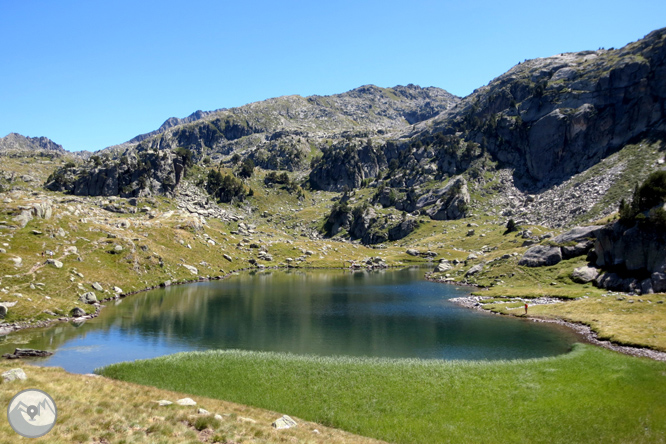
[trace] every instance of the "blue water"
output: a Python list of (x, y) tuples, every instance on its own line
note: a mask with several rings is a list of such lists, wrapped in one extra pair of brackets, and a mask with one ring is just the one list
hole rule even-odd
[(575, 334), (562, 327), (484, 313), (460, 307), (450, 302), (450, 298), (468, 294), (468, 289), (423, 281), (423, 269), (348, 272), (335, 270), (299, 272), (272, 271), (242, 274), (226, 280), (170, 287), (127, 297), (116, 304), (110, 303), (99, 317), (79, 326), (67, 324), (8, 335), (0, 346), (0, 352), (13, 351), (14, 347), (54, 350), (54, 356), (37, 361), (40, 365), (59, 366), (71, 372), (85, 373), (115, 362), (155, 357), (182, 351), (216, 349), (238, 349), (289, 352), (299, 354), (485, 360), (528, 358), (550, 356), (567, 352), (577, 339)]

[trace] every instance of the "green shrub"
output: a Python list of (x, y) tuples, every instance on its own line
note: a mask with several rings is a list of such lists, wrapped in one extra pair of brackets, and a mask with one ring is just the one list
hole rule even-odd
[[(662, 227), (663, 218), (665, 217), (663, 208), (655, 208), (666, 201), (666, 171), (656, 171), (649, 175), (642, 185), (635, 187), (632, 200), (630, 204), (624, 199), (621, 200), (618, 211), (621, 222), (627, 225), (631, 225), (636, 222), (647, 223)], [(649, 211), (651, 213), (647, 216), (644, 214)]]
[(205, 429), (210, 428), (214, 430), (220, 426), (220, 421), (210, 414), (205, 416), (200, 416), (196, 418), (192, 424), (193, 427), (198, 430), (201, 431)]
[(228, 203), (232, 202), (232, 200), (243, 201), (248, 194), (242, 181), (230, 175), (224, 175), (215, 170), (210, 170), (207, 177), (206, 188), (209, 194), (217, 198), (219, 202)]
[(637, 195), (638, 201), (637, 205), (640, 212), (647, 211), (659, 204), (666, 201), (666, 171), (656, 171), (649, 175), (643, 184), (639, 187)]
[(193, 153), (192, 151), (188, 149), (183, 147), (180, 147), (175, 150), (175, 154), (180, 157), (183, 161), (184, 166), (187, 168), (191, 167), (193, 164)]
[(249, 178), (253, 175), (254, 171), (255, 165), (254, 161), (250, 158), (249, 157), (244, 159), (242, 163), (238, 172), (238, 176), (242, 177), (243, 178)]

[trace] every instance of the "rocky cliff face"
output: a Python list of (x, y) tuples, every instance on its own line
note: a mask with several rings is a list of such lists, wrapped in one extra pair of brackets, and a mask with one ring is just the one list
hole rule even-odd
[(455, 107), (419, 127), (412, 135), (419, 138), (427, 138), (437, 134), (460, 135), (465, 141), (477, 143), (497, 160), (514, 167), (524, 186), (534, 190), (556, 184), (592, 166), (633, 139), (653, 129), (664, 130), (666, 114), (664, 103), (666, 96), (666, 29), (653, 32), (638, 42), (616, 50), (586, 51), (527, 61), (518, 65), (464, 99)]

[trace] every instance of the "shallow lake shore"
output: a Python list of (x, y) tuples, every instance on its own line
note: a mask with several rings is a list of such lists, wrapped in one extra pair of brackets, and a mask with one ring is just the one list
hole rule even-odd
[[(585, 341), (591, 344), (632, 356), (644, 357), (659, 361), (666, 361), (666, 352), (655, 350), (645, 347), (630, 346), (599, 339), (597, 334), (586, 324), (567, 321), (561, 319), (536, 316), (531, 316), (523, 314), (519, 315), (493, 312), (483, 307), (481, 301), (485, 298), (478, 296), (469, 296), (450, 299), (450, 301), (464, 307), (495, 314), (523, 318), (535, 322), (553, 323), (565, 326), (573, 330), (585, 338)], [(539, 298), (529, 300), (529, 305), (536, 305), (552, 303), (567, 303), (557, 298)]]

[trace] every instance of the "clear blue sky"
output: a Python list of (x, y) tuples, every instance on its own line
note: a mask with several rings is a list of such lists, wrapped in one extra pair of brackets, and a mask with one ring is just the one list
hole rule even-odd
[(224, 1), (192, 0), (188, 1), (0, 0), (0, 137), (14, 131), (31, 137), (46, 136), (70, 150), (98, 150), (157, 128), (170, 116), (183, 117), (199, 109), (209, 110), (240, 105), (282, 95), (337, 94), (368, 83), (384, 87), (411, 83), (442, 88), (463, 97), (523, 60), (579, 50), (620, 47), (666, 25), (666, 0), (601, 1), (563, 0), (556, 2), (496, 0), (436, 1), (334, 1)]

